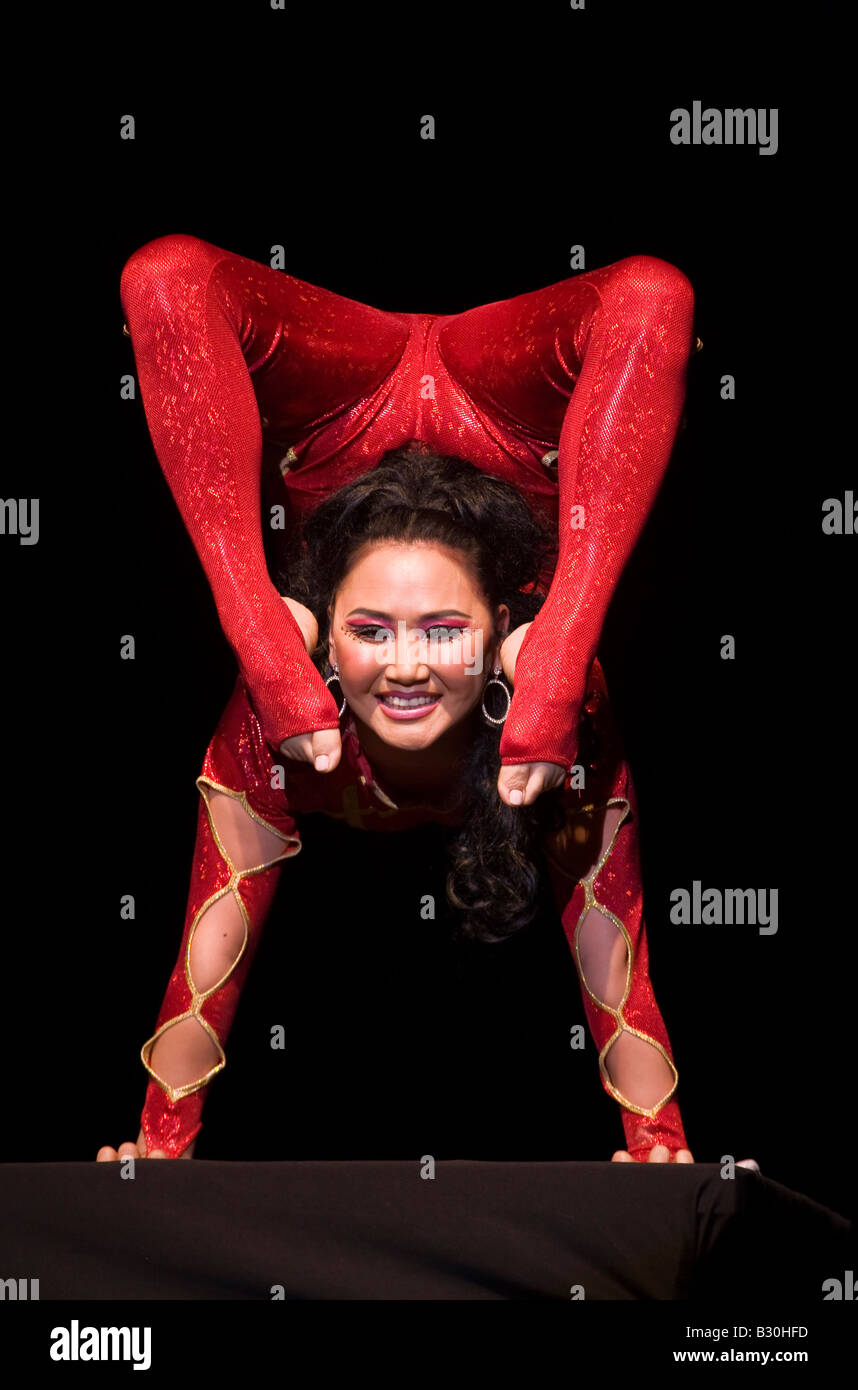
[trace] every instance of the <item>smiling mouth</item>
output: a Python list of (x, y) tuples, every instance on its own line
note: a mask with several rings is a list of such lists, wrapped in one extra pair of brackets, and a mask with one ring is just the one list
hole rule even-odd
[(409, 710), (434, 704), (441, 698), (440, 694), (427, 694), (423, 693), (412, 695), (405, 695), (389, 693), (383, 693), (375, 697), (383, 704), (392, 708)]

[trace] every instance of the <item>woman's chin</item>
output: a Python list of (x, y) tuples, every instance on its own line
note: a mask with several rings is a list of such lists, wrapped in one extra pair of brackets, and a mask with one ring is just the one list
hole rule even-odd
[(433, 744), (449, 726), (446, 721), (437, 722), (429, 716), (420, 721), (404, 722), (391, 721), (383, 715), (372, 721), (371, 727), (385, 743), (395, 747), (421, 749)]

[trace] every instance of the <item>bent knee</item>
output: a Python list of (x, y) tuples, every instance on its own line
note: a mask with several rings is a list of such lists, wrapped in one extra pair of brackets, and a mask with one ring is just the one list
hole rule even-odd
[(674, 265), (657, 257), (642, 254), (628, 257), (616, 263), (616, 285), (625, 293), (630, 293), (655, 307), (669, 303), (690, 312), (694, 305), (694, 289), (688, 277)]
[(179, 288), (185, 293), (190, 282), (204, 283), (212, 268), (223, 255), (222, 251), (199, 238), (185, 234), (168, 234), (148, 242), (134, 252), (125, 263), (121, 274), (120, 293), (124, 307), (135, 296), (143, 292), (159, 291), (162, 307), (170, 307), (162, 301), (165, 294), (168, 298)]

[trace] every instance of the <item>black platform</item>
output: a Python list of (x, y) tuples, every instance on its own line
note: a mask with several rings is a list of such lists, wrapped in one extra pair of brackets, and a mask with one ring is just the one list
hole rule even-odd
[(440, 1161), (432, 1178), (423, 1178), (419, 1161), (232, 1162), (138, 1161), (134, 1177), (122, 1178), (122, 1163), (9, 1164), (0, 1168), (0, 1276), (38, 1278), (40, 1300), (270, 1300), (276, 1285), (292, 1300), (566, 1300), (580, 1295), (589, 1300), (697, 1300), (724, 1302), (783, 1298), (822, 1304), (823, 1282), (855, 1269), (849, 1220), (751, 1171), (741, 1169), (728, 1181), (714, 1163), (683, 1166), (597, 1163)]

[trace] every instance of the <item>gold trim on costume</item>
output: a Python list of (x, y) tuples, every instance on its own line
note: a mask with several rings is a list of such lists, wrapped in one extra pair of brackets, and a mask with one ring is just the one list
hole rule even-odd
[[(246, 950), (252, 925), (238, 886), (242, 879), (261, 873), (298, 853), (302, 847), (300, 837), (286, 834), (266, 821), (249, 805), (245, 791), (237, 792), (201, 774), (195, 784), (203, 799), (210, 831), (219, 853), (230, 871), (229, 882), (211, 895), (196, 912), (188, 935), (184, 956), (185, 977), (192, 994), (191, 1005), (183, 1013), (163, 1023), (141, 1048), (141, 1060), (146, 1071), (174, 1102), (205, 1086), (226, 1064), (225, 1054), (216, 1033), (200, 1012), (202, 1005), (217, 991), (221, 989), (236, 969)], [(198, 991), (191, 974), (190, 963), (191, 949), (198, 924), (205, 913), (214, 903), (230, 894), (238, 904), (244, 928), (244, 938), (235, 959), (221, 978), (205, 991)], [(292, 847), (272, 860), (242, 870), (237, 869), (221, 840), (214, 823), (206, 787), (224, 793), (240, 803), (252, 819)], [(189, 1018), (193, 1018), (214, 1042), (220, 1059), (203, 1077), (178, 1087), (172, 1087), (151, 1068), (149, 1061), (154, 1043), (166, 1030)]]
[[(579, 808), (573, 816), (622, 805), (625, 809), (616, 826), (610, 842), (598, 861), (584, 878), (574, 881), (584, 887), (585, 901), (574, 930), (574, 954), (579, 977), (587, 993), (596, 1005), (612, 1016), (617, 1024), (616, 1030), (601, 1050), (598, 1058), (600, 1073), (609, 1092), (624, 1108), (653, 1120), (676, 1091), (679, 1079), (677, 1068), (660, 1042), (628, 1024), (622, 1011), (630, 992), (634, 971), (635, 956), (633, 943), (625, 924), (595, 897), (594, 884), (613, 850), (620, 830), (631, 810), (630, 802), (625, 797), (613, 797), (604, 803)], [(674, 1077), (670, 1090), (651, 1108), (643, 1108), (631, 1102), (612, 1083), (605, 1064), (605, 1059), (609, 1051), (624, 1031), (654, 1047), (666, 1061)], [(619, 1004), (614, 1008), (599, 998), (590, 988), (584, 972), (579, 950), (580, 932), (587, 915), (592, 908), (608, 919), (618, 931), (625, 942), (627, 955), (625, 987)], [(553, 865), (568, 878), (573, 878), (545, 849), (544, 852)]]

